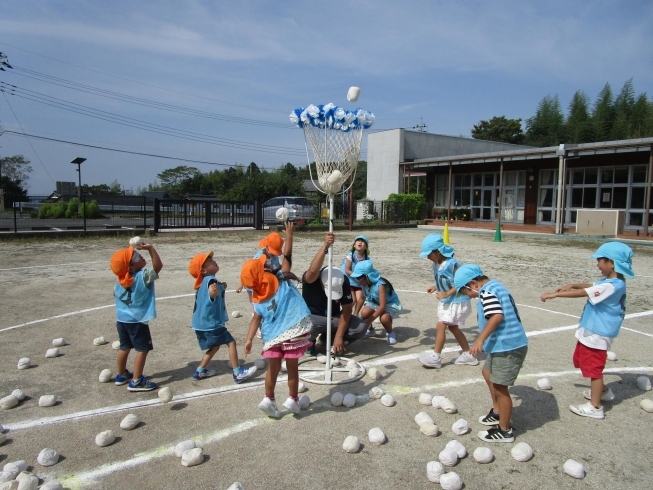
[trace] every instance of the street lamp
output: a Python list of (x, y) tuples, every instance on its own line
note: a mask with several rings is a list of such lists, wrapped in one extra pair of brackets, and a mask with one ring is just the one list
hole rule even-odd
[(69, 162), (78, 166), (77, 171), (79, 175), (78, 176), (78, 183), (79, 181), (78, 190), (78, 199), (80, 203), (81, 201), (81, 165), (85, 160), (86, 162), (86, 158), (76, 157), (73, 161)]

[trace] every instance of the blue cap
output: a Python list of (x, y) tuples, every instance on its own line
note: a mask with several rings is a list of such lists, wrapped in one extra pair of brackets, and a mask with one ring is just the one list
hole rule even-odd
[(374, 267), (371, 260), (366, 260), (357, 263), (354, 268), (352, 272), (351, 277), (356, 278), (363, 276), (367, 276), (370, 282), (376, 283), (380, 278), (380, 274)]
[(634, 271), (632, 269), (632, 260), (633, 252), (628, 246), (620, 242), (609, 242), (600, 246), (596, 252), (589, 257), (594, 258), (607, 258), (613, 260), (615, 271), (631, 279), (635, 277)]
[(369, 239), (364, 235), (359, 235), (355, 237), (354, 242), (360, 239), (361, 240), (365, 241), (365, 242), (369, 247)]
[(435, 251), (439, 251), (443, 256), (449, 258), (454, 255), (454, 250), (450, 245), (445, 245), (442, 236), (438, 234), (428, 234), (423, 240), (421, 244), (421, 249), (420, 258), (424, 258), (428, 256), (431, 252)]
[(472, 264), (465, 264), (457, 269), (454, 276), (454, 285), (456, 288), (457, 293), (464, 287), (472, 280), (480, 276), (484, 275), (482, 271), (479, 266)]

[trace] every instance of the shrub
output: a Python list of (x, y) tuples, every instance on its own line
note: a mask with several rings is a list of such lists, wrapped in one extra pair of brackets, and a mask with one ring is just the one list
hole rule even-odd
[(80, 217), (89, 219), (93, 219), (102, 217), (97, 202), (94, 200), (89, 203), (83, 203), (79, 205), (79, 213)]
[(425, 199), (423, 195), (419, 194), (390, 194), (386, 202), (384, 217), (386, 221), (395, 222), (422, 219), (424, 214), (424, 207)]
[(66, 212), (65, 214), (66, 218), (73, 218), (77, 216), (78, 212), (78, 208), (79, 202), (78, 198), (73, 198), (69, 201)]

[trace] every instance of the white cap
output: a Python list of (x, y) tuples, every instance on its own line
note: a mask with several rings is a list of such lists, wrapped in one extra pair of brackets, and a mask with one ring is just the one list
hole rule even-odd
[[(332, 267), (331, 288), (331, 300), (340, 300), (343, 294), (343, 290), (344, 276), (340, 269)], [(324, 268), (321, 272), (321, 280), (324, 285), (326, 294), (328, 290), (328, 268)]]

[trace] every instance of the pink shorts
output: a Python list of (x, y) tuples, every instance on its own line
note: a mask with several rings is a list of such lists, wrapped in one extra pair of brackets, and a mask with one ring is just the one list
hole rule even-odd
[(603, 378), (603, 370), (605, 367), (607, 356), (607, 350), (594, 349), (587, 346), (578, 341), (573, 356), (573, 363), (575, 368), (580, 368), (583, 377), (590, 378)]
[(270, 359), (280, 358), (283, 359), (297, 359), (303, 356), (307, 348), (313, 344), (308, 340), (309, 334), (307, 334), (297, 339), (293, 339), (273, 346), (262, 352), (262, 357)]

